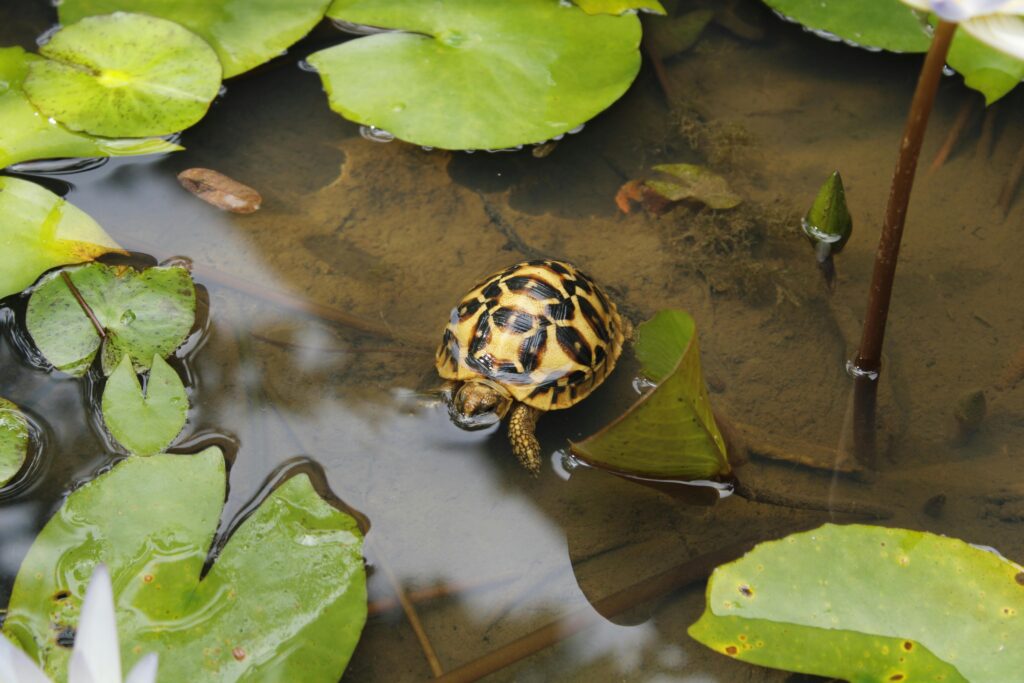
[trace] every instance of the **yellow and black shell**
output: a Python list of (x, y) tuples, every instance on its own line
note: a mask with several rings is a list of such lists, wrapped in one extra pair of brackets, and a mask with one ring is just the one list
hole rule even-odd
[(470, 291), (452, 311), (436, 356), (436, 365), (441, 378), (462, 381), (486, 378), (504, 387), (514, 399), (540, 410), (565, 409), (585, 398), (614, 368), (622, 349), (624, 338), (623, 323), (615, 305), (591, 279), (567, 262), (546, 259), (518, 263), (488, 277)]

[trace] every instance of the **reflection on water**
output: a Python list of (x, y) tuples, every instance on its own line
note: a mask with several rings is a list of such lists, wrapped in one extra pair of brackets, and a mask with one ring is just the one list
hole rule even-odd
[[(430, 671), (409, 623), (393, 603), (389, 572), (418, 600), (417, 612), (444, 669), (456, 668), (631, 584), (738, 541), (773, 537), (838, 516), (758, 505), (733, 497), (710, 509), (681, 506), (660, 493), (580, 467), (565, 481), (550, 465), (534, 480), (518, 466), (499, 427), (469, 434), (453, 427), (437, 397), (432, 352), (451, 306), (478, 277), (528, 256), (566, 257), (600, 280), (634, 323), (665, 307), (685, 307), (696, 319), (713, 402), (755, 439), (751, 450), (789, 453), (829, 466), (846, 415), (850, 383), (842, 368), (859, 336), (859, 320), (899, 132), (919, 58), (869, 54), (821, 41), (769, 18), (766, 38), (752, 43), (713, 27), (696, 48), (667, 65), (678, 92), (669, 108), (647, 73), (621, 103), (539, 159), (529, 151), (471, 156), (372, 143), (329, 110), (317, 79), (294, 64), (308, 50), (232, 82), (206, 119), (182, 137), (186, 152), (153, 159), (121, 159), (73, 176), (70, 198), (129, 248), (162, 259), (185, 255), (210, 293), (210, 327), (187, 346), (193, 407), (181, 444), (190, 448), (209, 438), (226, 439), (234, 456), (222, 527), (239, 517), (281, 465), (306, 456), (317, 464), (334, 494), (369, 517), (370, 599), (377, 605), (346, 677), (354, 681), (423, 680)], [(1024, 558), (1017, 459), (1024, 443), (1024, 387), (1005, 380), (1024, 336), (1023, 274), (1018, 266), (1022, 201), (1004, 219), (995, 196), (1022, 142), (1019, 94), (992, 110), (997, 143), (988, 154), (972, 130), (943, 167), (920, 178), (909, 221), (887, 343), (882, 402), (889, 450), (869, 483), (754, 458), (737, 472), (743, 481), (808, 497), (869, 500), (894, 512), (889, 524), (931, 530), (996, 547), (1011, 559)], [(696, 586), (601, 620), (601, 625), (506, 668), (492, 680), (783, 681), (786, 674), (753, 670), (697, 646), (684, 633), (704, 604)], [(0, 504), (0, 600), (4, 600), (28, 544), (71, 486), (92, 476), (113, 457), (87, 412), (85, 384), (33, 369), (7, 335), (0, 345), (0, 393), (47, 421), (53, 453), (31, 490)], [(736, 211), (716, 213), (683, 206), (662, 217), (617, 214), (613, 199), (619, 185), (661, 161), (709, 164), (747, 199)], [(837, 167), (844, 177), (856, 229), (839, 260), (836, 293), (827, 292), (798, 224), (821, 182)], [(635, 367), (627, 352), (617, 373), (577, 408), (544, 416), (537, 435), (549, 455), (592, 432), (634, 398)], [(222, 213), (183, 192), (174, 175), (187, 167), (211, 167), (253, 187), (265, 197), (259, 213), (243, 217)], [(53, 18), (24, 2), (0, 12), (0, 42), (28, 44)], [(968, 94), (955, 78), (944, 83), (923, 158), (934, 153)], [(957, 399), (984, 388), (990, 411), (981, 429), (966, 445), (954, 438)]]

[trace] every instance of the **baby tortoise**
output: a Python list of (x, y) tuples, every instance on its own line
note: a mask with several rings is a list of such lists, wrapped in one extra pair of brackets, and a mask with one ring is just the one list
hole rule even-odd
[(536, 421), (543, 411), (568, 408), (588, 396), (614, 368), (630, 325), (619, 316), (616, 306), (590, 278), (567, 262), (545, 259), (518, 263), (488, 277), (468, 292), (452, 311), (436, 356), (437, 371), (448, 383), (451, 394), (450, 411), (455, 423), (469, 429), (488, 425), (473, 418), (492, 415), (501, 420), (511, 410), (508, 434), (515, 456), (535, 476), (541, 467), (541, 449), (535, 434)]

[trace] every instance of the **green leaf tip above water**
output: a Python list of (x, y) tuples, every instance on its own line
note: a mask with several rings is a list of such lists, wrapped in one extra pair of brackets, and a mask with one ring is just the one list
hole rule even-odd
[(608, 107), (626, 91), (640, 69), (640, 22), (636, 16), (589, 15), (574, 6), (564, 6), (557, 0), (518, 0), (514, 3), (496, 3), (491, 0), (448, 0), (426, 3), (415, 0), (335, 0), (327, 12), (332, 19), (397, 30), (359, 38), (311, 55), (307, 60), (321, 75), (332, 109), (350, 120), (383, 129), (410, 143), (446, 149), (499, 149), (548, 140), (576, 128)]
[(204, 40), (176, 23), (151, 16), (119, 12), (112, 14), (85, 18), (56, 32), (39, 50), (46, 59), (30, 61), (24, 87), (32, 104), (47, 116), (74, 130), (96, 135), (138, 137), (170, 134), (188, 128), (202, 118), (220, 88), (221, 69), (217, 56)]
[(57, 195), (34, 183), (16, 178), (0, 176), (0, 298), (22, 291), (36, 281), (43, 272), (58, 266), (89, 261), (107, 253), (122, 251), (115, 241), (89, 216)]
[(717, 568), (708, 583), (706, 611), (689, 630), (691, 636), (716, 651), (754, 664), (852, 681), (930, 681), (996, 683), (1019, 679), (1024, 662), (1024, 651), (1014, 645), (1024, 637), (1024, 567), (959, 540), (923, 532), (861, 525), (827, 526), (761, 544), (743, 558)]
[(27, 419), (15, 404), (5, 399), (0, 396), (0, 487), (5, 486), (21, 469), (28, 455), (29, 443), (29, 428)]
[(54, 158), (124, 156), (163, 153), (182, 150), (181, 146), (159, 138), (126, 139), (104, 138), (71, 131), (56, 121), (41, 114), (30, 102), (24, 92), (23, 85), (29, 63), (43, 59), (16, 47), (0, 48), (0, 168), (31, 160)]
[(153, 357), (144, 395), (129, 354), (124, 354), (117, 367), (107, 380), (102, 396), (102, 411), (104, 422), (114, 438), (133, 454), (147, 456), (162, 452), (180, 433), (185, 424), (188, 410), (188, 399), (183, 383), (175, 370), (159, 354)]
[(581, 442), (570, 444), (573, 454), (591, 465), (622, 474), (656, 479), (689, 481), (722, 478), (731, 473), (724, 440), (715, 422), (701, 369), (694, 321), (686, 312), (665, 309), (637, 328), (636, 354), (642, 365), (644, 374), (658, 384), (624, 414), (596, 434)]
[(802, 222), (802, 230), (818, 251), (819, 261), (830, 255), (838, 254), (845, 245), (852, 233), (853, 223), (845, 198), (845, 192), (841, 176), (838, 171), (834, 171), (819, 190), (808, 212)]
[(200, 578), (218, 526), (226, 485), (224, 456), (215, 446), (193, 456), (159, 455), (128, 459), (71, 493), (31, 546), (15, 581), (4, 631), (57, 680), (64, 680), (69, 650), (57, 644), (57, 637), (76, 623), (84, 590), (95, 564), (106, 563), (113, 579), (122, 662), (128, 669), (146, 652), (159, 654), (159, 681), (238, 681), (271, 680), (334, 683), (341, 677), (366, 621), (366, 592), (361, 533), (354, 519), (321, 499), (306, 474), (294, 476), (274, 490), (234, 532), (206, 575)]
[(637, 10), (665, 16), (666, 10), (658, 0), (573, 0), (573, 3), (589, 14), (603, 14), (620, 15), (624, 13)]
[(120, 11), (138, 12), (176, 22), (205, 39), (216, 52), (222, 65), (224, 78), (229, 78), (245, 72), (276, 57), (307, 34), (323, 17), (330, 0), (208, 0), (184, 3), (179, 0), (62, 0), (58, 9), (61, 22), (66, 25), (74, 23), (87, 16), (100, 15)]
[[(190, 273), (184, 267), (154, 267), (139, 271), (126, 267), (94, 263), (48, 274), (36, 287), (29, 299), (26, 315), (27, 328), (37, 347), (55, 368), (72, 375), (85, 374), (102, 345), (102, 367), (105, 375), (111, 375), (125, 353), (130, 355), (139, 371), (147, 370), (153, 356), (167, 357), (186, 340), (195, 318), (196, 292)], [(103, 340), (60, 273), (65, 271), (107, 335)]]

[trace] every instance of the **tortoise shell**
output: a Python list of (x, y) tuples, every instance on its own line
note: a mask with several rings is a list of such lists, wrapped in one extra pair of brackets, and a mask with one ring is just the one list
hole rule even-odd
[(541, 410), (568, 408), (584, 398), (612, 371), (621, 352), (624, 339), (623, 323), (614, 304), (592, 280), (569, 263), (553, 260), (535, 260), (517, 264), (489, 276), (470, 291), (452, 311), (436, 356), (436, 368), (443, 379), (463, 381), (486, 378), (504, 387), (514, 399)]

